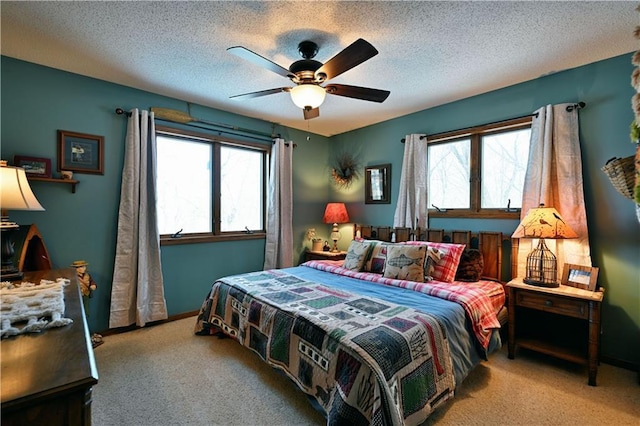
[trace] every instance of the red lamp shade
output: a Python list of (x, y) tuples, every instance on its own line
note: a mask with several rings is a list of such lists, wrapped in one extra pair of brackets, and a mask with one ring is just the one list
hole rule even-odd
[(326, 207), (323, 219), (323, 223), (349, 223), (349, 217), (344, 203), (328, 203)]

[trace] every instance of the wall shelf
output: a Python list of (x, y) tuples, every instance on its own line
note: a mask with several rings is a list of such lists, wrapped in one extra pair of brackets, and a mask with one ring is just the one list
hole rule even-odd
[(69, 184), (71, 185), (72, 193), (76, 193), (76, 186), (79, 182), (78, 180), (72, 179), (50, 178), (36, 177), (32, 176), (28, 176), (28, 180), (31, 181), (47, 182), (54, 183), (58, 183)]

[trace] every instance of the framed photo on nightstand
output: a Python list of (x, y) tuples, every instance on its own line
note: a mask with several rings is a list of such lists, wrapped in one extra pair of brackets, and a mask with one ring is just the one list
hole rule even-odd
[(599, 268), (565, 263), (562, 277), (561, 284), (574, 287), (592, 291), (596, 291), (597, 279)]

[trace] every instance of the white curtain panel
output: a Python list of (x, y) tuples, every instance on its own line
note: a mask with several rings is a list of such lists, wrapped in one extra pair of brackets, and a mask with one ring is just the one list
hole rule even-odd
[(286, 143), (283, 139), (277, 138), (275, 142), (271, 153), (270, 160), (267, 207), (267, 219), (264, 270), (289, 267), (293, 266), (292, 199), (293, 195), (292, 182), (292, 163), (294, 143)]
[(420, 137), (425, 135), (415, 134), (410, 134), (405, 137), (405, 145), (399, 192), (396, 209), (394, 215), (394, 227), (426, 228), (428, 224), (428, 215), (427, 192), (428, 179), (427, 144), (426, 140), (421, 140)]
[[(547, 244), (557, 257), (558, 275), (562, 274), (564, 263), (591, 266), (591, 261), (584, 196), (582, 167), (579, 137), (578, 112), (577, 107), (568, 112), (566, 107), (573, 104), (546, 105), (536, 111), (537, 115), (533, 117), (528, 165), (525, 178), (521, 216), (521, 220), (531, 208), (538, 207), (542, 202), (548, 207), (554, 207), (569, 226), (575, 231), (579, 238), (575, 239), (558, 240), (546, 240)], [(525, 277), (526, 257), (532, 249), (531, 240), (521, 239), (518, 254), (518, 277)]]
[(134, 323), (142, 327), (148, 322), (166, 319), (167, 313), (160, 256), (160, 242), (156, 211), (156, 150), (154, 114), (144, 110), (133, 109), (128, 120), (119, 212), (116, 253), (112, 287), (109, 328), (128, 326)]

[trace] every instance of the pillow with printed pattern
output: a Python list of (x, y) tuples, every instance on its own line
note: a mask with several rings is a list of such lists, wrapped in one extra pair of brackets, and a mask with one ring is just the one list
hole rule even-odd
[(364, 271), (373, 273), (382, 274), (384, 271), (387, 252), (387, 248), (394, 243), (390, 243), (377, 240), (368, 240), (373, 242), (374, 244), (369, 256), (365, 263)]
[(375, 244), (370, 241), (363, 241), (353, 240), (350, 244), (342, 267), (354, 271), (361, 271), (366, 261), (369, 257), (371, 250)]
[(455, 275), (463, 252), (466, 246), (465, 244), (447, 243), (440, 243), (420, 241), (407, 241), (400, 244), (409, 245), (427, 245), (428, 247), (437, 249), (444, 254), (443, 255), (440, 260), (434, 265), (434, 269), (431, 275), (434, 280), (445, 282), (453, 282), (455, 279)]
[(433, 280), (433, 274), (435, 270), (435, 267), (442, 257), (444, 253), (437, 249), (427, 246), (427, 252), (425, 257), (424, 270), (424, 278), (426, 282)]
[(399, 244), (392, 244), (386, 247), (386, 258), (383, 276), (389, 278), (414, 281), (419, 282), (424, 282), (424, 265), (427, 247), (423, 245), (418, 245), (410, 246)]

